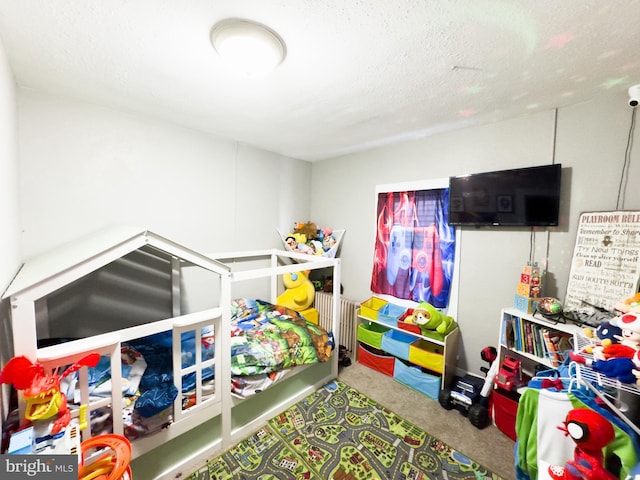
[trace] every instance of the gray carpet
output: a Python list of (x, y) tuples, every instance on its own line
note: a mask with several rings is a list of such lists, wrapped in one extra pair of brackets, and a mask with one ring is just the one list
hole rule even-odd
[(397, 382), (390, 377), (354, 362), (348, 367), (340, 367), (339, 378), (352, 387), (375, 400), (392, 411), (448, 444), (465, 455), (492, 470), (506, 480), (515, 479), (513, 450), (514, 442), (494, 426), (491, 425), (481, 430), (471, 425), (468, 419), (456, 410), (448, 411), (442, 408), (438, 402)]

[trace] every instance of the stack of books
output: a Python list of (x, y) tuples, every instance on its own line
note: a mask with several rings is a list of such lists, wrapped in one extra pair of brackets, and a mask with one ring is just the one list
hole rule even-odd
[(573, 336), (569, 333), (563, 332), (554, 329), (550, 329), (541, 324), (529, 321), (518, 316), (513, 316), (504, 322), (506, 346), (511, 349), (529, 354), (542, 359), (548, 359), (551, 367), (558, 367), (564, 360), (568, 350), (572, 349), (571, 341)]

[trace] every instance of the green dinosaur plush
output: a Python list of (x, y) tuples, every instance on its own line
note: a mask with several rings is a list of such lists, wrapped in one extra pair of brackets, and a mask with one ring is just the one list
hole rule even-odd
[(434, 337), (433, 333), (440, 334), (442, 338), (454, 330), (457, 326), (455, 320), (451, 317), (438, 310), (433, 306), (426, 302), (420, 302), (414, 310), (415, 323), (420, 326), (422, 334), (429, 337)]

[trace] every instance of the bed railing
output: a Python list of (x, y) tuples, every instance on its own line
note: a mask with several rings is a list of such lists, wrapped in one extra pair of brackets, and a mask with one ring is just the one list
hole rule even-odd
[[(49, 372), (53, 372), (77, 361), (91, 353), (97, 353), (110, 358), (111, 376), (111, 395), (98, 398), (90, 395), (88, 370), (85, 366), (78, 371), (74, 398), (67, 398), (72, 417), (80, 424), (87, 423), (87, 427), (80, 432), (83, 440), (102, 432), (96, 432), (92, 430), (90, 421), (91, 413), (99, 409), (108, 408), (111, 412), (112, 422), (112, 433), (124, 435), (122, 388), (123, 382), (122, 375), (121, 350), (123, 343), (162, 332), (172, 331), (172, 347), (173, 381), (178, 393), (173, 405), (173, 422), (158, 434), (164, 441), (176, 437), (194, 426), (187, 421), (188, 417), (199, 415), (205, 408), (210, 416), (219, 415), (222, 411), (224, 393), (228, 386), (222, 383), (221, 362), (216, 363), (216, 359), (223, 346), (216, 343), (214, 359), (202, 360), (201, 337), (201, 327), (212, 325), (215, 333), (222, 331), (222, 308), (215, 308), (170, 319), (133, 327), (110, 333), (64, 343), (39, 349), (37, 361)], [(182, 377), (191, 373), (196, 373), (195, 400), (188, 408), (183, 408), (182, 399)], [(193, 364), (182, 367), (182, 334), (193, 332), (196, 347)], [(158, 444), (157, 435), (152, 434), (147, 437), (141, 437), (133, 443), (134, 457), (152, 449)], [(214, 394), (205, 398), (203, 393), (202, 368), (213, 367), (215, 374)], [(215, 335), (216, 342), (224, 342), (225, 335)]]

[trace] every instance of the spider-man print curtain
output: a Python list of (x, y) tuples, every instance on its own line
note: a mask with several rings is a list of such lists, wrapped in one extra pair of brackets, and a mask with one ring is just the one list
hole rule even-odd
[(385, 192), (379, 194), (377, 209), (377, 233), (374, 252), (374, 262), (371, 285), (371, 290), (375, 293), (392, 295), (397, 298), (428, 302), (437, 308), (447, 308), (453, 274), (455, 255), (455, 229), (448, 224), (448, 211), (449, 193), (447, 188), (440, 189), (400, 192)]

